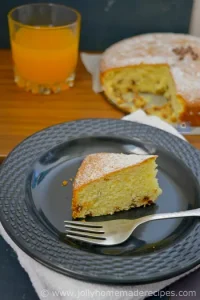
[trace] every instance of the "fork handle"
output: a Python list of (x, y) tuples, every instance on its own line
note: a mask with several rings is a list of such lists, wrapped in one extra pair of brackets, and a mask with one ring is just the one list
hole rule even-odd
[(200, 209), (195, 209), (191, 210), (178, 212), (168, 213), (164, 213), (152, 215), (147, 216), (140, 218), (141, 222), (142, 223), (155, 220), (169, 219), (173, 218), (190, 217), (200, 217)]

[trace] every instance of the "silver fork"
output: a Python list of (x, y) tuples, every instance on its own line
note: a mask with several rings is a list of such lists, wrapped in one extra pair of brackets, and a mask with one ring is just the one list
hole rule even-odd
[(140, 225), (150, 221), (168, 219), (174, 218), (189, 217), (200, 217), (200, 209), (194, 209), (186, 211), (170, 213), (156, 214), (147, 216), (135, 219), (136, 220), (122, 219), (114, 220), (102, 222), (94, 222), (72, 221), (65, 221), (66, 232), (66, 236), (73, 239), (93, 244), (96, 244), (104, 246), (116, 245), (121, 243), (127, 240), (136, 228)]

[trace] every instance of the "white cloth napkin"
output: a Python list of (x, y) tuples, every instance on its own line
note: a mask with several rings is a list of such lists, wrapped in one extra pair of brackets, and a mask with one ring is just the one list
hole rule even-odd
[[(190, 272), (184, 274), (173, 278), (172, 279), (152, 284), (142, 285), (108, 285), (85, 282), (68, 277), (55, 272), (47, 268), (31, 258), (26, 254), (12, 241), (3, 228), (0, 223), (0, 232), (2, 236), (15, 251), (17, 253), (18, 259), (22, 267), (26, 270), (35, 289), (40, 299), (56, 300), (63, 300), (68, 299), (73, 300), (77, 299), (86, 300), (90, 299), (101, 300), (133, 300), (144, 299), (145, 297), (153, 295), (152, 293), (160, 290), (169, 285)], [(125, 120), (134, 121), (160, 128), (177, 136), (183, 138), (172, 126), (162, 121), (157, 117), (152, 116), (150, 117), (145, 114), (142, 109), (123, 118)], [(195, 267), (192, 271), (196, 270), (199, 267)]]
[(100, 83), (100, 78), (99, 76), (100, 72), (99, 63), (100, 65), (101, 54), (93, 54), (81, 53), (81, 59), (84, 65), (87, 70), (92, 76), (92, 88), (95, 93), (98, 93), (103, 91), (102, 87)]

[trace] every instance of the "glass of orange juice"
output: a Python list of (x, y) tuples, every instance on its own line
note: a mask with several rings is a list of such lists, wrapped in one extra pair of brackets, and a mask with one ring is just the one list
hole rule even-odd
[(77, 65), (80, 30), (80, 15), (76, 10), (62, 5), (43, 3), (29, 4), (15, 8), (9, 12), (8, 17), (10, 37), (14, 67), (14, 75), (15, 81), (19, 87), (36, 94), (44, 94), (57, 93), (74, 85), (76, 65)]

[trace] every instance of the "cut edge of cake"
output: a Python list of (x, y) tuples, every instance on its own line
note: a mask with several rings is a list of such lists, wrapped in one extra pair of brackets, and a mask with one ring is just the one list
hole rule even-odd
[[(89, 215), (94, 216), (112, 214), (117, 211), (127, 210), (133, 207), (145, 206), (154, 203), (162, 191), (159, 186), (156, 176), (157, 172), (156, 155), (145, 155), (109, 153), (95, 153), (87, 156), (83, 161), (79, 169), (75, 178), (73, 188), (72, 211), (73, 218), (84, 218)], [(138, 184), (140, 177), (145, 181), (145, 176), (147, 177), (146, 182), (153, 185), (152, 189), (146, 186), (147, 192), (138, 190), (135, 196), (131, 186), (134, 182)], [(142, 166), (141, 169), (142, 175), (138, 173), (138, 167)], [(147, 172), (143, 167), (145, 164), (147, 168)], [(130, 195), (134, 198), (130, 201)], [(128, 190), (126, 190), (125, 185)], [(104, 196), (105, 202), (103, 199)]]
[[(170, 123), (174, 123), (189, 122), (191, 126), (200, 126), (200, 115), (199, 111), (200, 105), (200, 92), (199, 85), (200, 63), (200, 38), (186, 34), (164, 33), (149, 33), (128, 38), (120, 41), (107, 48), (103, 54), (100, 63), (100, 77), (102, 86), (107, 99), (122, 110), (129, 113), (134, 111), (140, 108), (146, 111), (146, 114), (155, 115)], [(154, 102), (156, 96), (160, 96), (161, 94), (167, 102), (164, 106), (161, 102), (157, 105), (157, 101)], [(148, 97), (144, 96), (148, 93)]]

